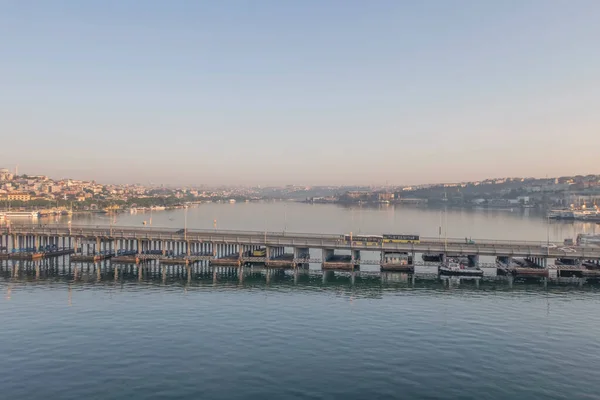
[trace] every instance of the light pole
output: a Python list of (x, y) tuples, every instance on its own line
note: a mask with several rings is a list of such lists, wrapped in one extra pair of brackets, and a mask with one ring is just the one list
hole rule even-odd
[(184, 240), (187, 240), (187, 205), (184, 205)]
[(549, 254), (549, 247), (550, 249), (549, 243), (549, 239), (550, 233), (549, 235), (550, 229), (550, 219), (548, 214), (547, 217), (547, 247), (546, 245), (547, 251), (548, 256)]
[(284, 236), (287, 229), (287, 204), (284, 204), (284, 232), (283, 230)]

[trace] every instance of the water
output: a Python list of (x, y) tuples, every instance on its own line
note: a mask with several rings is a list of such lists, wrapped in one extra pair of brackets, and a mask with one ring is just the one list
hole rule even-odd
[[(272, 202), (268, 203), (241, 203), (231, 204), (205, 203), (189, 209), (186, 219), (184, 209), (133, 214), (123, 214), (113, 217), (98, 214), (73, 215), (73, 224), (117, 225), (140, 226), (146, 221), (146, 226), (183, 228), (186, 223), (188, 228), (209, 229), (221, 229), (328, 233), (339, 234), (348, 232), (377, 234), (388, 233), (418, 234), (429, 237), (463, 238), (468, 237), (482, 239), (546, 241), (548, 237), (552, 240), (561, 241), (565, 238), (573, 238), (579, 233), (600, 233), (600, 225), (594, 223), (549, 221), (540, 213), (530, 209), (509, 211), (499, 210), (448, 209), (444, 215), (440, 209), (387, 205), (372, 208), (344, 207), (336, 205), (314, 205), (291, 202)], [(54, 220), (42, 219), (43, 223), (66, 222), (67, 216)]]
[[(600, 285), (537, 281), (508, 283), (495, 278), (478, 281), (443, 281), (398, 274), (323, 274), (314, 271), (269, 275), (259, 271), (241, 278), (235, 272), (186, 274), (176, 269), (165, 276), (155, 270), (140, 275), (123, 267), (114, 274), (109, 262), (99, 271), (92, 265), (78, 265), (77, 276), (60, 259), (43, 261), (37, 272), (34, 264), (1, 261), (0, 290), (4, 296), (0, 300), (0, 385), (2, 398), (45, 399), (109, 398), (114, 399), (375, 399), (399, 398), (426, 399), (597, 399), (600, 376), (600, 342), (596, 337), (600, 323)], [(439, 210), (407, 208), (355, 209), (287, 203), (260, 204), (205, 204), (187, 211), (188, 228), (212, 228), (215, 218), (220, 229), (260, 229), (336, 233), (352, 231), (376, 232), (393, 231), (435, 236), (439, 229)], [(544, 240), (549, 231), (553, 239), (573, 236), (573, 231), (596, 228), (579, 224), (550, 224), (550, 231), (544, 217), (504, 212), (476, 212), (452, 210), (448, 213), (448, 236)], [(183, 210), (153, 213), (153, 226), (181, 227), (184, 222)], [(151, 215), (118, 215), (116, 224), (139, 225)], [(106, 216), (83, 217), (73, 223), (112, 224)]]
[(0, 302), (0, 353), (0, 382), (3, 398), (52, 399), (110, 398), (115, 399), (325, 399), (404, 398), (427, 399), (563, 399), (598, 398), (600, 343), (596, 338), (600, 319), (600, 285), (578, 287), (536, 283), (508, 285), (491, 281), (453, 285), (433, 280), (415, 280), (383, 281), (375, 276), (321, 276), (305, 273), (295, 281), (292, 275), (249, 276), (242, 282), (231, 276), (196, 275), (189, 281), (171, 274), (165, 281), (148, 275), (140, 281), (125, 273), (115, 280), (112, 273), (82, 273), (77, 277), (48, 272), (37, 275), (23, 271), (16, 277), (4, 270), (0, 284), (4, 297)]

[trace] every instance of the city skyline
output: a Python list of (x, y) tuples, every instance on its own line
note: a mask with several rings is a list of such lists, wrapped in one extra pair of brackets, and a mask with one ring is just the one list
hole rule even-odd
[(213, 185), (201, 182), (183, 184), (147, 182), (131, 181), (115, 182), (103, 181), (92, 178), (79, 178), (72, 176), (55, 176), (37, 171), (21, 171), (18, 165), (11, 169), (0, 165), (0, 181), (6, 180), (5, 174), (9, 174), (15, 178), (18, 176), (26, 176), (34, 178), (43, 177), (53, 181), (64, 181), (93, 182), (100, 185), (127, 186), (157, 187), (176, 188), (199, 188), (203, 187), (210, 188), (222, 187), (237, 188), (276, 187), (282, 188), (287, 186), (306, 187), (392, 187), (400, 188), (405, 187), (412, 187), (469, 184), (484, 182), (508, 180), (556, 180), (560, 178), (587, 177), (599, 177), (600, 175), (592, 172), (581, 174), (564, 174), (553, 176), (488, 176), (482, 179), (470, 180), (460, 180), (441, 182), (425, 182), (410, 184), (397, 184), (389, 182), (380, 183), (376, 182), (365, 184), (356, 183), (344, 184), (303, 184), (291, 182), (278, 185), (264, 185), (248, 183), (241, 185), (220, 183)]
[(437, 2), (395, 2), (330, 1), (319, 3), (243, 2), (195, 3), (159, 3), (107, 1), (56, 7), (53, 2), (42, 2), (33, 7), (20, 2), (0, 5), (0, 34), (12, 40), (1, 43), (0, 83), (4, 94), (0, 114), (2, 141), (0, 163), (7, 168), (18, 164), (21, 174), (42, 171), (45, 175), (112, 183), (239, 185), (408, 185), (481, 180), (491, 177), (587, 175), (595, 172), (596, 148), (600, 145), (599, 84), (600, 57), (594, 39), (600, 35), (599, 2), (530, 1), (517, 3)]

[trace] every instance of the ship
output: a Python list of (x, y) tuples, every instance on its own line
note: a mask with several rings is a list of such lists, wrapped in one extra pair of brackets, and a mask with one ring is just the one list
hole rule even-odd
[(581, 210), (575, 211), (573, 212), (574, 216), (575, 219), (579, 220), (596, 222), (600, 221), (600, 213), (597, 209), (593, 209), (591, 210)]
[(600, 246), (600, 234), (578, 234), (577, 239), (576, 237), (576, 242), (578, 246)]
[(574, 211), (570, 209), (552, 209), (554, 210), (550, 210), (547, 214), (547, 217), (551, 219), (573, 219), (575, 218)]
[(36, 219), (40, 216), (38, 211), (7, 211), (5, 212), (0, 212), (0, 216), (1, 216), (5, 218), (29, 218)]
[(440, 265), (439, 270), (440, 275), (468, 276), (483, 276), (483, 271), (476, 267), (469, 267), (464, 264), (459, 262), (456, 260), (450, 260), (446, 263)]

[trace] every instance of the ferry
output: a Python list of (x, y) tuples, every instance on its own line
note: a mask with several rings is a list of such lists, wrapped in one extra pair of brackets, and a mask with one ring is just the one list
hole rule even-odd
[(587, 221), (600, 221), (600, 211), (594, 209), (592, 210), (581, 210), (575, 211), (573, 212), (574, 216), (575, 219)]
[(580, 246), (600, 246), (600, 234), (578, 234), (576, 240), (577, 245)]
[(442, 275), (470, 276), (483, 276), (483, 271), (476, 267), (468, 267), (463, 264), (458, 262), (455, 260), (450, 260), (445, 264), (440, 265), (439, 270), (439, 274)]
[(569, 209), (553, 209), (555, 210), (551, 210), (547, 213), (547, 217), (551, 219), (573, 219), (575, 218), (574, 211)]
[(0, 212), (0, 216), (1, 216), (5, 218), (27, 218), (36, 219), (40, 216), (38, 211), (8, 211), (6, 212)]

